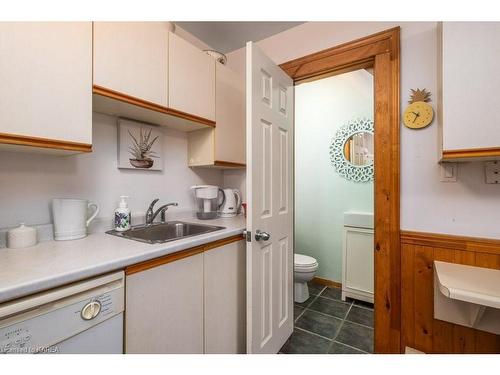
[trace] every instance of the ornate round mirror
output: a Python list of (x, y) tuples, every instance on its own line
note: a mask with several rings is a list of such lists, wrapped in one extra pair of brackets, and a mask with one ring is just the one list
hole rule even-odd
[(338, 130), (330, 146), (330, 157), (332, 164), (338, 173), (345, 178), (357, 182), (365, 182), (372, 181), (374, 169), (373, 165), (374, 153), (374, 136), (373, 121), (369, 119), (356, 119), (349, 122)]

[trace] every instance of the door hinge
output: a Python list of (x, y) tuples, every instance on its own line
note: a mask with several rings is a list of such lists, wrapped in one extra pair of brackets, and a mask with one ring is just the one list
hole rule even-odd
[(245, 237), (247, 242), (251, 242), (252, 241), (251, 232), (252, 231), (247, 231), (246, 229), (243, 233), (243, 234)]

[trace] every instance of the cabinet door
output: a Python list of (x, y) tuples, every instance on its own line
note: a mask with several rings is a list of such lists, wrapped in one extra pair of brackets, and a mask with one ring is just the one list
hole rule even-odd
[(244, 77), (241, 77), (227, 67), (216, 62), (216, 118), (215, 141), (215, 160), (232, 162), (244, 164), (246, 162), (245, 147), (245, 102)]
[(483, 148), (495, 148), (500, 147), (500, 134), (499, 130), (500, 118), (500, 97), (498, 93), (500, 85), (500, 75), (498, 71), (500, 63), (500, 22), (444, 22), (442, 26), (442, 134), (443, 150), (463, 150)]
[(167, 107), (168, 83), (168, 31), (170, 24), (166, 22), (94, 22), (94, 84), (156, 104)]
[(374, 233), (372, 229), (344, 227), (343, 264), (343, 278), (342, 289), (349, 296), (362, 299), (373, 303), (374, 283)]
[(245, 242), (242, 240), (205, 251), (204, 256), (204, 268), (205, 308), (204, 312), (205, 318), (205, 353), (216, 353), (227, 354), (246, 353), (246, 335), (246, 279)]
[(88, 144), (92, 144), (92, 95), (91, 91), (92, 77), (92, 22), (0, 22), (0, 133)]
[(125, 353), (203, 353), (203, 253), (192, 256), (127, 276), (126, 280)]
[(205, 53), (175, 34), (170, 33), (169, 42), (169, 107), (184, 112), (211, 120), (215, 120), (215, 59)]

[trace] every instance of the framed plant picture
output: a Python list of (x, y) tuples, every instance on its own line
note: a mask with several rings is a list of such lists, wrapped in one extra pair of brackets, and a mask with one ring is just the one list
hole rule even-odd
[(162, 148), (163, 142), (161, 129), (156, 126), (122, 118), (118, 118), (118, 168), (161, 171), (163, 168), (163, 152)]

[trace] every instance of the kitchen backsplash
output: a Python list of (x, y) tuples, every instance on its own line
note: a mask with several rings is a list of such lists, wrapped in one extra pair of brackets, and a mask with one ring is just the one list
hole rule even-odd
[(222, 171), (213, 169), (192, 169), (187, 166), (187, 134), (162, 127), (164, 166), (163, 171), (118, 170), (117, 165), (117, 133), (116, 118), (94, 112), (93, 117), (93, 153), (65, 157), (28, 153), (0, 152), (0, 228), (12, 227), (23, 221), (29, 225), (51, 223), (50, 200), (55, 197), (74, 198), (85, 198), (100, 205), (99, 218), (111, 218), (121, 195), (130, 195), (129, 203), (132, 213), (144, 213), (153, 198), (159, 198), (161, 203), (178, 202), (180, 206), (170, 209), (180, 211), (194, 210), (194, 201), (189, 187), (196, 184), (212, 184), (222, 186), (224, 181)]

